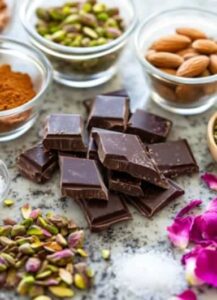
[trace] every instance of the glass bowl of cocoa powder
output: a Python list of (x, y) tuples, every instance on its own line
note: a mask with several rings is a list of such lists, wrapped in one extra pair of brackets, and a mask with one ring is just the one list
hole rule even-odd
[[(194, 7), (179, 7), (174, 9), (163, 11), (143, 21), (139, 27), (135, 36), (135, 43), (137, 56), (143, 68), (150, 90), (150, 95), (154, 102), (167, 110), (178, 114), (187, 115), (191, 115), (201, 113), (207, 110), (216, 103), (217, 95), (217, 54), (216, 31), (217, 14)], [(211, 60), (214, 64), (214, 68), (211, 64)]]
[(19, 137), (32, 127), (36, 120), (43, 105), (47, 91), (52, 79), (52, 69), (48, 61), (42, 53), (27, 45), (11, 39), (0, 37), (0, 142), (8, 141)]

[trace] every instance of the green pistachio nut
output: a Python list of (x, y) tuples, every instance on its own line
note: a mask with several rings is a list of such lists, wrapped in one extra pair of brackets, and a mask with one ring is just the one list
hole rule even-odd
[(102, 3), (96, 3), (93, 7), (93, 11), (96, 13), (100, 13), (106, 11), (107, 9), (107, 8), (106, 4)]
[(97, 19), (101, 21), (107, 21), (109, 19), (109, 15), (105, 12), (104, 12), (97, 14)]
[(42, 8), (39, 8), (36, 10), (36, 14), (38, 18), (44, 21), (48, 21), (50, 20), (50, 16), (48, 11), (47, 10)]
[(97, 26), (97, 20), (95, 15), (88, 13), (81, 12), (80, 15), (80, 22), (84, 25), (88, 26), (93, 27)]
[(93, 29), (89, 27), (84, 27), (83, 29), (83, 33), (87, 36), (93, 39), (97, 39), (98, 38), (98, 34)]
[(72, 14), (68, 16), (63, 22), (63, 24), (70, 24), (79, 23), (80, 21), (80, 16), (77, 14)]

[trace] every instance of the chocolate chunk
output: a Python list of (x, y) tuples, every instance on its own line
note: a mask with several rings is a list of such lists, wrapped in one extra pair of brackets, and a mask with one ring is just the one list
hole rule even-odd
[(161, 209), (171, 202), (171, 201), (184, 194), (184, 191), (177, 185), (172, 181), (169, 181), (169, 189), (165, 190), (155, 186), (148, 184), (146, 186), (143, 190), (144, 191), (144, 195), (145, 196), (136, 198), (138, 197), (132, 198), (134, 197), (127, 197), (128, 202), (131, 204), (143, 215), (147, 217), (151, 217), (152, 216)]
[(136, 110), (136, 112), (132, 114), (127, 127), (127, 132), (133, 134), (138, 135), (144, 143), (156, 143), (165, 141), (170, 131), (172, 126), (172, 122), (171, 121), (166, 119), (141, 110)]
[(163, 172), (165, 176), (173, 178), (181, 175), (188, 174), (199, 171), (199, 168), (197, 164), (187, 140), (180, 140), (174, 141), (164, 143), (148, 145), (148, 149), (151, 157), (153, 157), (157, 164), (159, 169)]
[(125, 172), (136, 178), (142, 179), (156, 185), (164, 188), (168, 188), (168, 183), (166, 178), (164, 176), (158, 169), (154, 161), (149, 158), (148, 153), (138, 137), (134, 135), (117, 133), (94, 133), (94, 138), (97, 144), (98, 149), (98, 153), (99, 159), (104, 166), (111, 170), (115, 170), (121, 172)]
[(96, 200), (92, 201), (83, 200), (78, 202), (82, 209), (84, 213), (88, 223), (90, 230), (94, 232), (99, 232), (107, 229), (114, 224), (133, 219), (126, 205), (123, 200), (122, 196), (114, 193), (109, 193), (109, 202), (104, 202)]
[(118, 131), (124, 131), (127, 125), (129, 114), (129, 102), (128, 98), (124, 97), (116, 96), (104, 96), (100, 95), (102, 96), (97, 96), (92, 107), (88, 120), (88, 128), (89, 130), (93, 127), (103, 128), (106, 129)]
[(30, 149), (27, 150), (20, 155), (17, 161), (18, 168), (21, 174), (25, 177), (37, 183), (43, 183), (49, 180), (58, 166), (58, 160), (57, 155), (53, 152), (46, 150), (42, 144), (39, 144), (34, 147)]
[(68, 196), (74, 198), (75, 200), (90, 199), (95, 199), (108, 200), (108, 192), (98, 168), (96, 163), (94, 160), (84, 159), (66, 156), (60, 156), (59, 161), (60, 161), (61, 179), (61, 187), (63, 196)]
[(84, 140), (83, 127), (83, 121), (80, 115), (74, 114), (53, 114), (48, 117), (47, 123), (45, 129), (45, 135), (43, 143), (46, 148), (55, 150), (64, 151), (86, 152), (86, 148)]
[(115, 171), (110, 171), (109, 174), (109, 189), (118, 192), (123, 193), (123, 194), (132, 196), (137, 197), (142, 197), (144, 194), (142, 188), (142, 180), (137, 178), (135, 178), (128, 174)]

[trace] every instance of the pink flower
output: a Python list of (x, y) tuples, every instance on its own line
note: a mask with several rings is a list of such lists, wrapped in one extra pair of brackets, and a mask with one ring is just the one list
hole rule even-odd
[(217, 198), (214, 199), (210, 202), (209, 203), (207, 206), (206, 212), (207, 211), (212, 211), (213, 213), (213, 211), (217, 212)]
[[(176, 296), (177, 297), (174, 297), (174, 300), (197, 300), (196, 294), (192, 291), (191, 290), (187, 290), (185, 291), (181, 294)], [(172, 300), (173, 298), (171, 299)]]
[(180, 249), (184, 249), (188, 246), (190, 238), (190, 234), (194, 221), (194, 217), (189, 216), (184, 218), (179, 218), (175, 219), (172, 225), (168, 227), (167, 228), (168, 236), (173, 245), (180, 248)]
[(217, 176), (213, 174), (209, 173), (205, 173), (205, 174), (201, 176), (201, 178), (207, 185), (210, 189), (217, 191)]
[(180, 211), (176, 216), (176, 218), (178, 218), (182, 217), (188, 213), (193, 209), (199, 206), (202, 202), (202, 200), (193, 200), (182, 209)]

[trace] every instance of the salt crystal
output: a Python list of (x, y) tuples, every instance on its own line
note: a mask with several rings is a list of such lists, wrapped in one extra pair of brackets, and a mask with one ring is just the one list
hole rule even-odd
[(167, 252), (162, 252), (155, 250), (151, 250), (145, 253), (126, 254), (115, 259), (114, 272), (116, 276), (115, 283), (120, 290), (127, 291), (131, 294), (133, 294), (135, 299), (156, 300), (163, 300), (168, 299), (172, 296), (181, 292), (186, 288), (186, 284), (183, 269), (179, 261), (178, 262)]
[(0, 195), (2, 195), (5, 187), (5, 181), (1, 175), (0, 176)]

